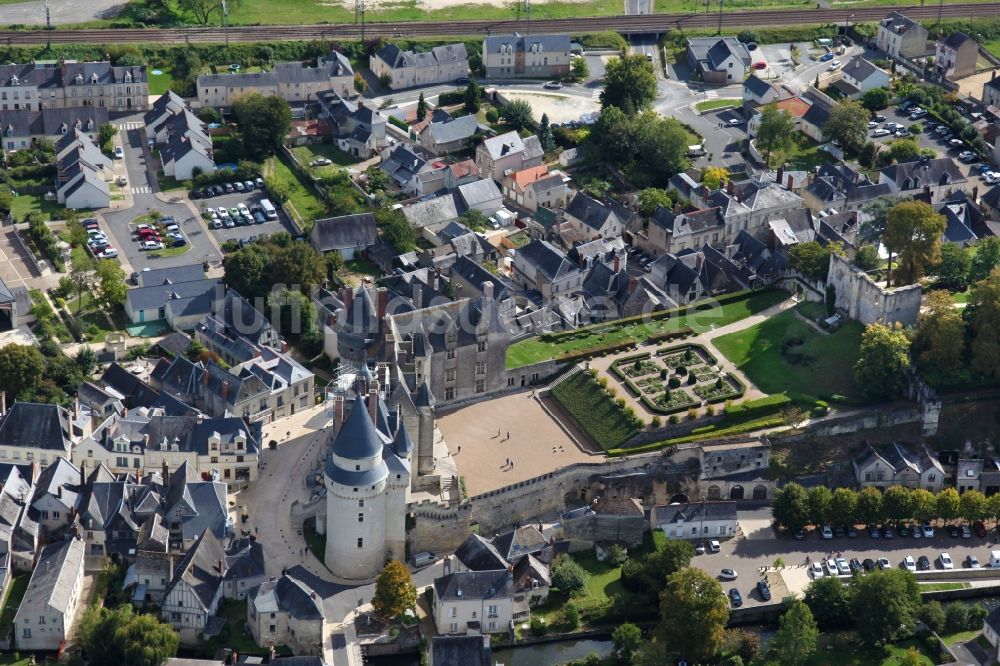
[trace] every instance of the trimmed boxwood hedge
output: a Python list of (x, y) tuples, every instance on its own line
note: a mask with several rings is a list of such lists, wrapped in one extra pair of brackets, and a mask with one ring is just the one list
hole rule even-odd
[(606, 450), (619, 446), (639, 432), (635, 418), (630, 418), (588, 372), (578, 372), (572, 376), (556, 385), (551, 392), (552, 397), (567, 411), (584, 431), (602, 448)]
[(774, 394), (760, 399), (752, 400), (739, 404), (730, 405), (725, 408), (727, 416), (756, 417), (775, 413), (786, 406), (791, 404), (792, 400), (786, 395), (782, 394)]
[(590, 347), (572, 352), (565, 353), (555, 357), (556, 361), (561, 363), (566, 362), (575, 362), (580, 360), (587, 359), (600, 354), (614, 352), (634, 346), (637, 342), (633, 337), (622, 341), (605, 345)]

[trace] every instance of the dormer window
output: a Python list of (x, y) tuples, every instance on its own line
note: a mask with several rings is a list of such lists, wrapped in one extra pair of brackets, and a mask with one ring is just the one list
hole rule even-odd
[(68, 127), (64, 122), (60, 127), (60, 133), (65, 135), (68, 131)]
[(78, 74), (74, 79), (76, 84), (83, 84), (83, 78), (82, 74)]
[(13, 87), (19, 85), (19, 78), (15, 75), (14, 74), (11, 78), (10, 83)]
[(131, 72), (132, 71), (126, 71), (125, 76), (125, 82), (129, 83), (132, 82), (133, 78)]
[(98, 75), (95, 73), (93, 73), (90, 78), (90, 80), (91, 84), (95, 84), (98, 83), (99, 79)]

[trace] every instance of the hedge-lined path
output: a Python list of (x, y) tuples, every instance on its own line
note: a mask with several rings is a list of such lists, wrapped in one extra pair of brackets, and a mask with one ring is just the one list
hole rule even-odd
[[(731, 362), (710, 343), (712, 339), (752, 327), (767, 319), (795, 306), (799, 302), (793, 295), (778, 304), (743, 319), (688, 338), (639, 345), (635, 348), (626, 349), (608, 356), (595, 358), (590, 361), (590, 368), (598, 369), (598, 377), (607, 377), (610, 387), (614, 387), (617, 392), (616, 398), (624, 398), (627, 406), (631, 406), (644, 423), (650, 424), (654, 416), (659, 416), (662, 422), (666, 423), (668, 416), (651, 412), (625, 385), (617, 376), (610, 371), (610, 366), (618, 359), (647, 351), (654, 360), (658, 350), (684, 346), (690, 344), (701, 345), (716, 358), (715, 368), (720, 370), (722, 374), (731, 374), (745, 384), (746, 390), (743, 396), (733, 400), (736, 402), (761, 398), (768, 395), (761, 391)], [(687, 409), (676, 413), (683, 420), (687, 420)], [(689, 386), (681, 385), (684, 391), (696, 398)], [(724, 402), (713, 406), (717, 412), (724, 408)], [(699, 408), (699, 417), (704, 414), (704, 400)]]

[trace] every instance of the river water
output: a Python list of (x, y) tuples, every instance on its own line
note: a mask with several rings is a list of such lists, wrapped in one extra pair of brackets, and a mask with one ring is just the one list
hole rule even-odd
[[(602, 657), (610, 654), (612, 647), (611, 640), (571, 640), (504, 649), (493, 652), (493, 663), (505, 666), (554, 666), (585, 657), (593, 651)], [(370, 658), (367, 663), (373, 666), (419, 666), (419, 660), (416, 655), (401, 655), (392, 657)]]

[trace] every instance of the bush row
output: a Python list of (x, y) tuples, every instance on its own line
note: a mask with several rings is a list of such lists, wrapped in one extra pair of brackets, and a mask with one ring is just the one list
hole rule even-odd
[(663, 440), (635, 447), (611, 449), (607, 452), (609, 456), (618, 456), (638, 454), (657, 450), (670, 446), (698, 441), (700, 440), (722, 438), (784, 425), (784, 419), (779, 416), (771, 416), (726, 426), (724, 421), (717, 425), (711, 425), (698, 428), (700, 432), (680, 437)]
[(633, 338), (628, 338), (621, 341), (604, 345), (598, 345), (571, 352), (566, 352), (557, 356), (555, 360), (560, 363), (569, 362), (574, 362), (607, 353), (618, 351), (636, 345), (638, 341)]
[(732, 417), (736, 417), (753, 418), (768, 414), (772, 414), (789, 405), (792, 401), (789, 397), (783, 394), (774, 394), (766, 397), (748, 401), (738, 404), (727, 405), (725, 409), (726, 415)]
[(551, 394), (595, 442), (605, 450), (619, 446), (633, 436), (638, 430), (635, 417), (626, 413), (622, 405), (614, 401), (589, 372), (579, 372), (553, 387)]
[(66, 268), (64, 260), (58, 246), (58, 240), (48, 227), (40, 215), (30, 214), (28, 218), (28, 234), (34, 245), (41, 254), (50, 261), (58, 272), (65, 272)]

